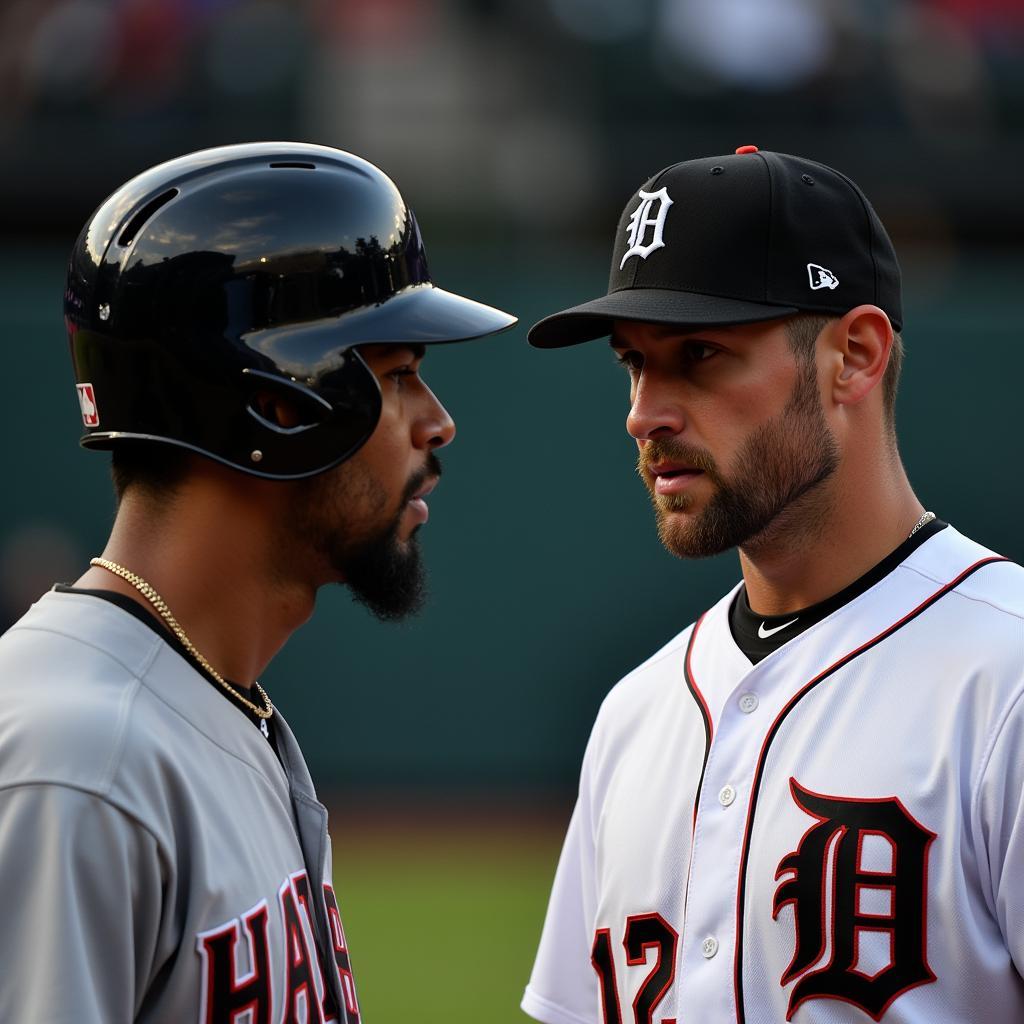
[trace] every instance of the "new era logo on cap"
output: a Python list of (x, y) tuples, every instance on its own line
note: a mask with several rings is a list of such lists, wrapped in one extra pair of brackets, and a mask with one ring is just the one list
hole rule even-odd
[(84, 426), (89, 427), (98, 427), (100, 420), (93, 387), (89, 382), (76, 385)]
[(811, 290), (816, 290), (826, 288), (834, 290), (838, 285), (838, 278), (830, 271), (826, 268), (817, 264), (812, 263), (808, 263), (807, 266)]

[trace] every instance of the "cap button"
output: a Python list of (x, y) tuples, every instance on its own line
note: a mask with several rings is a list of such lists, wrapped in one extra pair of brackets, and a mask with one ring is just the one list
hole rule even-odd
[(753, 145), (745, 145), (737, 148), (734, 152), (738, 155), (753, 153), (758, 152), (758, 147)]

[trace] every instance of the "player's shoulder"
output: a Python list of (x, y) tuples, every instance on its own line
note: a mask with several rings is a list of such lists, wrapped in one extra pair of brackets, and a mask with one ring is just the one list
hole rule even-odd
[[(937, 586), (948, 587), (950, 594), (961, 607), (970, 607), (974, 617), (996, 625), (1000, 620), (1024, 620), (1024, 568), (960, 533), (952, 527), (947, 527), (915, 552), (903, 565), (934, 580)], [(1015, 624), (1007, 621), (1006, 626), (1015, 630)]]
[(640, 719), (657, 714), (670, 694), (685, 686), (685, 658), (695, 624), (691, 623), (618, 681), (605, 696), (598, 711), (593, 731), (596, 737), (610, 730), (632, 731)]
[(617, 682), (605, 698), (604, 705), (631, 704), (648, 700), (657, 701), (666, 689), (676, 689), (681, 681), (685, 681), (685, 665), (687, 653), (694, 631), (701, 622), (724, 615), (741, 585), (738, 581), (696, 620), (677, 633)]
[(0, 658), (4, 667), (4, 676), (0, 678), (0, 685), (6, 685), (10, 675), (21, 670), (52, 672), (71, 682), (83, 667), (119, 665), (127, 674), (136, 677), (142, 674), (159, 646), (159, 637), (110, 601), (85, 593), (79, 594), (53, 590), (43, 595), (0, 639)]
[(139, 687), (139, 680), (160, 643), (157, 637), (116, 607), (98, 598), (49, 592), (0, 638), (0, 785), (37, 784), (67, 784), (102, 796), (111, 783)]
[(631, 699), (638, 695), (639, 691), (656, 690), (672, 679), (678, 679), (681, 666), (693, 629), (692, 623), (675, 635), (615, 684), (608, 697), (615, 695), (617, 699)]
[(145, 816), (167, 786), (187, 786), (202, 774), (216, 777), (237, 768), (243, 777), (262, 770), (229, 748), (240, 733), (245, 741), (253, 727), (146, 624), (112, 603), (96, 596), (49, 592), (0, 639), (0, 786), (44, 784), (67, 785), (107, 798)]

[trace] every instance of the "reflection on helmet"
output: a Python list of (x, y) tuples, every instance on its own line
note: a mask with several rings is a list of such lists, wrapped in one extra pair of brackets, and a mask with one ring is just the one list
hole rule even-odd
[[(129, 181), (105, 201), (84, 228), (71, 255), (64, 309), (77, 382), (95, 405), (81, 444), (106, 450), (129, 438), (180, 445), (257, 476), (286, 479), (313, 475), (345, 460), (370, 438), (380, 414), (380, 389), (354, 346), (371, 343), (430, 343), (468, 340), (507, 329), (517, 321), (509, 314), (437, 288), (431, 281), (418, 225), (394, 184), (374, 165), (342, 151), (307, 144), (259, 143), (204, 150), (162, 164)], [(284, 429), (262, 417), (252, 403), (257, 394), (281, 393), (302, 416), (301, 424)]]

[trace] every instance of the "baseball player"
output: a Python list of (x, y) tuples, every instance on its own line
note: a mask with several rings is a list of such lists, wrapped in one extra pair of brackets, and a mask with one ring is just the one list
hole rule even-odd
[(198, 1022), (202, 1024), (359, 1023), (360, 1015), (347, 943), (332, 883), (327, 819), (291, 730), (257, 679), (276, 651), (312, 612), (318, 586), (343, 582), (383, 618), (400, 617), (419, 602), (416, 531), (428, 518), (426, 499), (440, 472), (435, 452), (454, 436), (453, 422), (418, 374), (426, 345), (488, 335), (511, 326), (516, 318), (433, 286), (415, 220), (391, 180), (361, 158), (312, 144), (235, 145), (191, 154), (144, 172), (109, 197), (83, 229), (72, 255), (64, 299), (87, 448), (111, 450), (119, 508), (107, 548), (74, 585), (54, 587), (0, 641), (0, 885), (5, 907), (0, 939), (0, 1020), (43, 1022)]
[(549, 349), (607, 336), (628, 378), (632, 403), (627, 420), (664, 545), (679, 557), (696, 558), (738, 547), (743, 580), (614, 688), (600, 709), (584, 758), (578, 800), (568, 831), (523, 1009), (545, 1024), (833, 1024), (1018, 1021), (1024, 1019), (1024, 620), (1022, 570), (965, 537), (920, 503), (909, 485), (897, 447), (892, 412), (902, 351), (900, 274), (890, 239), (864, 195), (848, 177), (810, 160), (743, 147), (734, 155), (681, 162), (658, 173), (630, 198), (616, 235), (608, 294), (542, 320), (530, 333), (532, 344)]

